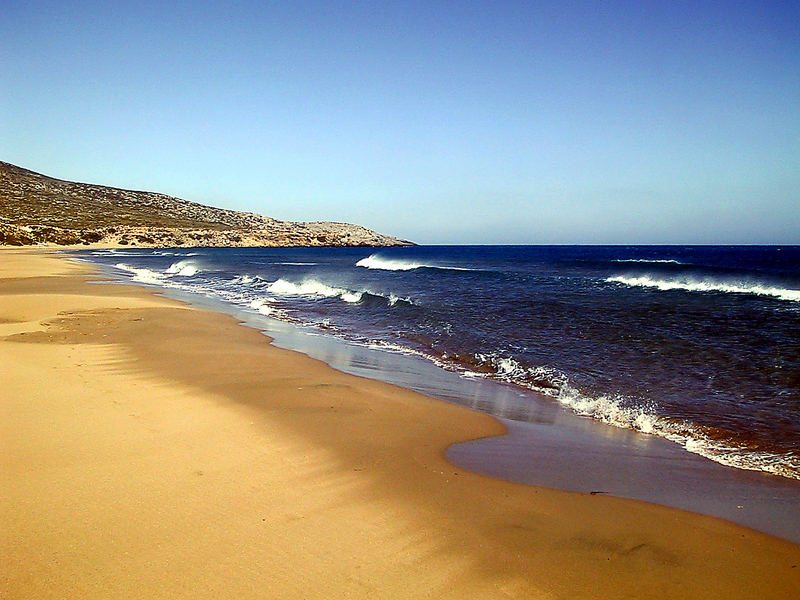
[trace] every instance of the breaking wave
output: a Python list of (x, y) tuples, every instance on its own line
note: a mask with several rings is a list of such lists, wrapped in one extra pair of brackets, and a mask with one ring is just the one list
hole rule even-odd
[(236, 285), (256, 286), (263, 285), (267, 281), (260, 276), (248, 274), (244, 274), (234, 277), (230, 282)]
[(372, 269), (388, 270), (393, 271), (402, 271), (413, 270), (421, 267), (428, 266), (423, 264), (409, 261), (389, 259), (382, 258), (375, 255), (371, 255), (356, 262), (356, 266)]
[(372, 269), (395, 271), (408, 271), (422, 268), (461, 271), (476, 271), (480, 269), (442, 265), (428, 264), (411, 261), (385, 258), (375, 255), (371, 255), (356, 262), (356, 266)]
[(142, 283), (155, 284), (164, 284), (164, 274), (145, 268), (137, 268), (124, 263), (117, 263), (114, 267), (132, 273), (132, 280)]
[(633, 287), (639, 287), (654, 288), (662, 291), (681, 290), (695, 292), (712, 292), (735, 293), (774, 297), (783, 300), (800, 302), (800, 290), (775, 287), (746, 282), (728, 282), (709, 279), (692, 279), (688, 278), (666, 279), (656, 279), (646, 276), (633, 277), (619, 276), (613, 276), (604, 280), (610, 283), (618, 283)]
[(725, 465), (742, 469), (768, 472), (790, 478), (800, 479), (800, 456), (755, 449), (740, 445), (725, 437), (714, 436), (711, 429), (699, 426), (688, 421), (672, 419), (658, 415), (652, 407), (627, 403), (625, 398), (606, 395), (595, 397), (586, 396), (565, 384), (552, 394), (560, 403), (579, 415), (593, 418), (607, 424), (665, 438), (680, 445), (686, 450)]
[(627, 263), (642, 263), (665, 264), (686, 264), (679, 261), (672, 259), (616, 259), (612, 262)]
[(183, 260), (173, 264), (162, 272), (156, 271), (142, 267), (134, 267), (125, 263), (119, 263), (115, 264), (116, 268), (132, 273), (132, 280), (143, 283), (164, 285), (167, 279), (174, 276), (187, 277), (193, 276), (200, 272), (199, 266), (191, 261)]
[(795, 479), (800, 479), (800, 455), (793, 453), (781, 453), (758, 449), (738, 444), (726, 436), (707, 427), (703, 427), (686, 420), (673, 419), (659, 415), (654, 404), (615, 395), (589, 396), (574, 388), (565, 374), (551, 367), (539, 366), (525, 368), (514, 358), (497, 354), (478, 354), (469, 357), (449, 356), (445, 355), (440, 359), (428, 357), (440, 366), (469, 377), (485, 377), (519, 385), (551, 397), (576, 414), (594, 419), (609, 425), (665, 438), (680, 445), (686, 450), (725, 465), (742, 469), (767, 472)]
[(353, 304), (364, 301), (380, 299), (390, 306), (394, 306), (401, 303), (414, 304), (410, 299), (391, 294), (387, 295), (370, 290), (352, 290), (328, 285), (313, 279), (306, 280), (299, 283), (294, 283), (281, 278), (266, 287), (268, 292), (278, 296), (289, 296), (296, 295), (323, 298), (339, 298), (345, 302)]
[(264, 315), (270, 315), (274, 313), (274, 309), (269, 305), (267, 300), (262, 298), (258, 298), (249, 302), (248, 307), (251, 308)]
[(300, 295), (322, 297), (326, 298), (335, 297), (340, 297), (344, 302), (354, 303), (359, 302), (362, 298), (364, 292), (351, 291), (346, 289), (329, 286), (315, 280), (308, 280), (301, 283), (293, 283), (279, 278), (266, 289), (270, 292), (277, 295)]
[(170, 265), (165, 272), (168, 274), (188, 277), (196, 275), (200, 271), (199, 266), (195, 261), (189, 260), (181, 260)]

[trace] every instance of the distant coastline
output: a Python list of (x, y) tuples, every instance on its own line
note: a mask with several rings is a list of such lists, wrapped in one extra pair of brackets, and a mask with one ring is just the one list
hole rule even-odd
[(166, 247), (290, 247), (353, 246), (378, 247), (415, 245), (411, 242), (376, 232), (360, 225), (332, 222), (300, 222), (282, 221), (258, 214), (216, 208), (154, 192), (126, 190), (99, 185), (59, 180), (0, 160), (0, 245), (18, 246), (51, 244), (62, 246), (82, 245)]

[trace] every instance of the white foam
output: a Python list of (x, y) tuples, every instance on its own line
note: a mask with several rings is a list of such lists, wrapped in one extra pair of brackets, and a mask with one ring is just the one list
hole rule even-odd
[(425, 264), (408, 261), (382, 258), (376, 255), (372, 255), (358, 261), (355, 265), (370, 269), (375, 269), (395, 271), (403, 271), (416, 269), (425, 266)]
[(568, 386), (563, 386), (556, 395), (558, 401), (580, 415), (587, 416), (617, 427), (627, 428), (665, 438), (681, 446), (688, 451), (705, 457), (727, 466), (748, 470), (763, 471), (795, 479), (800, 479), (800, 456), (792, 454), (781, 454), (764, 451), (757, 451), (728, 442), (711, 438), (699, 427), (687, 421), (676, 421), (659, 416), (647, 407), (634, 407), (626, 406), (621, 398), (606, 396), (592, 398), (584, 396)]
[(282, 279), (278, 279), (267, 288), (269, 292), (278, 295), (298, 295), (322, 297), (340, 297), (344, 302), (353, 303), (359, 302), (362, 298), (364, 292), (360, 292), (329, 286), (313, 279), (307, 280), (300, 283), (293, 283)]
[(395, 306), (397, 303), (402, 301), (410, 304), (414, 304), (413, 303), (409, 298), (400, 297), (393, 294), (390, 294), (388, 298), (389, 304), (391, 306)]
[(659, 264), (657, 263), (678, 264), (685, 264), (673, 259), (617, 259), (612, 262), (623, 262), (646, 263), (652, 263)]
[(181, 260), (171, 265), (165, 272), (169, 274), (188, 277), (196, 275), (200, 271), (199, 266), (195, 261), (189, 260)]
[(475, 271), (480, 269), (442, 265), (415, 262), (411, 261), (383, 258), (374, 254), (356, 262), (356, 266), (372, 269), (395, 271), (407, 271), (422, 268), (461, 271)]
[(381, 340), (372, 340), (361, 344), (369, 348), (395, 353), (418, 357), (432, 362), (443, 367), (447, 366), (446, 365), (438, 361), (428, 354), (399, 344)]
[(489, 365), (494, 370), (490, 375), (503, 379), (511, 380), (515, 375), (520, 376), (524, 374), (524, 371), (517, 361), (509, 357), (505, 357), (493, 354), (483, 354), (479, 353), (474, 356), (483, 364)]
[(132, 279), (138, 282), (152, 284), (163, 284), (163, 275), (161, 274), (146, 268), (141, 268), (133, 267), (124, 263), (117, 263), (114, 267), (132, 273), (133, 275)]
[(274, 309), (268, 304), (266, 299), (259, 298), (251, 301), (248, 306), (253, 309), (264, 315), (269, 315), (273, 313)]
[(800, 302), (800, 290), (767, 286), (744, 282), (728, 282), (709, 279), (690, 279), (686, 278), (668, 279), (656, 279), (646, 276), (635, 277), (613, 276), (604, 281), (611, 283), (620, 283), (628, 286), (654, 288), (664, 291), (675, 290), (680, 290), (698, 292), (715, 292), (748, 294), (773, 297), (783, 300)]
[[(725, 465), (748, 470), (764, 471), (790, 478), (800, 479), (800, 456), (759, 451), (711, 438), (701, 428), (687, 421), (678, 421), (659, 416), (653, 408), (640, 401), (628, 402), (621, 396), (605, 395), (594, 397), (585, 395), (570, 386), (568, 378), (557, 370), (543, 366), (524, 369), (515, 359), (497, 354), (477, 354), (476, 358), (492, 367), (492, 371), (484, 372), (454, 368), (463, 376), (471, 378), (479, 377), (497, 379), (518, 384), (555, 398), (561, 404), (576, 414), (597, 420), (612, 426), (633, 430), (665, 438), (681, 446), (688, 451), (705, 457)], [(454, 370), (452, 363), (428, 357), (437, 364), (449, 370)], [(548, 382), (549, 386), (536, 384), (541, 378)]]

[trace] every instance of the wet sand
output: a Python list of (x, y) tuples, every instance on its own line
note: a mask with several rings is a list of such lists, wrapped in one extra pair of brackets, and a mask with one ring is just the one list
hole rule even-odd
[(122, 597), (436, 598), (505, 597), (558, 598), (800, 598), (800, 546), (717, 519), (640, 502), (514, 484), (471, 473), (447, 463), (443, 453), (451, 444), (504, 433), (504, 426), (491, 417), (390, 385), (344, 374), (306, 356), (270, 346), (266, 337), (226, 315), (195, 309), (133, 286), (87, 284), (90, 268), (34, 251), (0, 251), (0, 380), (2, 384), (0, 550), (0, 596), (5, 598)]
[(650, 502), (721, 518), (800, 544), (800, 481), (766, 473), (725, 466), (663, 438), (613, 426), (576, 414), (550, 397), (506, 383), (478, 377), (464, 377), (420, 357), (373, 347), (322, 333), (315, 327), (305, 327), (265, 316), (199, 295), (166, 289), (165, 294), (202, 308), (225, 312), (269, 336), (275, 346), (296, 351), (322, 361), (340, 371), (382, 381), (497, 417), (507, 429), (506, 434), (450, 445), (444, 456), (452, 463), (472, 471), (515, 482), (583, 493), (600, 493)]

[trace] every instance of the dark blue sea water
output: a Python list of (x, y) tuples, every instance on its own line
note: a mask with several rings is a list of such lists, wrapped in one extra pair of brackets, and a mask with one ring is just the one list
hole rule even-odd
[(309, 324), (352, 341), (422, 355), (467, 377), (491, 377), (542, 392), (579, 414), (670, 439), (689, 450), (728, 465), (759, 470), (800, 479), (800, 247), (506, 246), (438, 246), (382, 249), (211, 249), (86, 251), (84, 256), (136, 281), (201, 294), (280, 319)]

